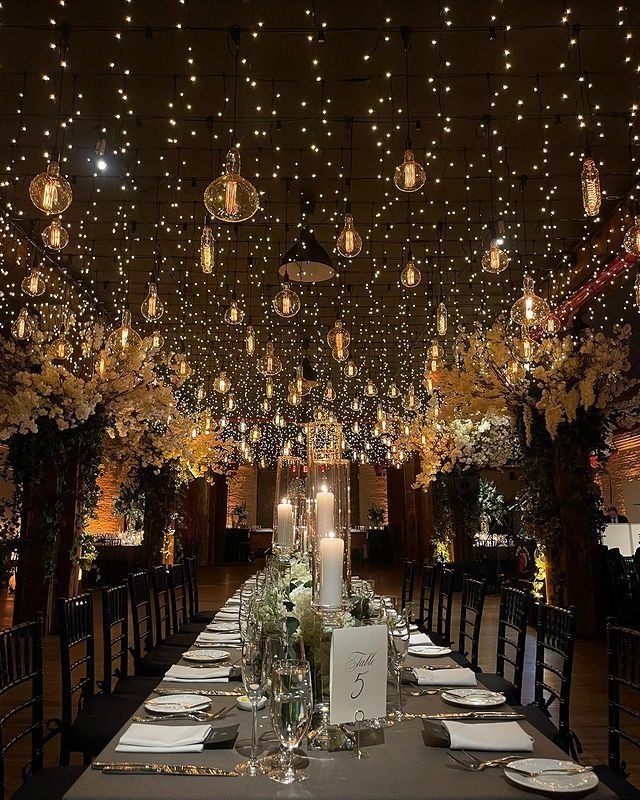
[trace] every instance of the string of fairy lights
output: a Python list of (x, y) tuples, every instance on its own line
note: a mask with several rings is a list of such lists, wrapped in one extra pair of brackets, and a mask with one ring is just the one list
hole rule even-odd
[[(35, 325), (50, 333), (53, 355), (79, 369), (88, 369), (85, 341), (101, 329), (112, 346), (129, 346), (148, 335), (188, 373), (179, 400), (194, 417), (209, 407), (246, 459), (269, 465), (283, 450), (302, 451), (301, 427), (321, 405), (344, 423), (352, 458), (394, 462), (392, 428), (421, 404), (432, 388), (431, 374), (453, 357), (456, 334), (510, 313), (525, 339), (534, 318), (550, 335), (568, 322), (551, 313), (577, 283), (600, 271), (619, 249), (636, 213), (639, 57), (635, 24), (630, 3), (549, 2), (530, 10), (507, 0), (476, 5), (440, 2), (406, 20), (357, 2), (350, 8), (330, 0), (271, 8), (258, 2), (219, 13), (213, 25), (204, 0), (176, 0), (161, 7), (145, 0), (95, 4), (91, 10), (59, 0), (35, 0), (29, 18), (9, 4), (0, 11), (5, 56), (0, 71), (7, 90), (0, 106), (3, 207), (0, 216), (5, 327), (26, 343)], [(279, 270), (286, 252), (310, 231), (331, 262), (331, 279), (307, 283)], [(586, 315), (591, 324), (605, 326), (612, 321), (605, 296), (594, 294)], [(635, 315), (634, 272), (619, 279), (629, 289), (620, 309), (621, 320)], [(626, 252), (640, 256), (640, 240), (632, 233), (625, 243)], [(273, 357), (282, 369), (262, 368)]]

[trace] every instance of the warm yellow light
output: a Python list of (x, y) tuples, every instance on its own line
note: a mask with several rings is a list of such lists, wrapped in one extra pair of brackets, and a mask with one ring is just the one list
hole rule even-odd
[(22, 291), (32, 297), (42, 296), (46, 289), (46, 284), (41, 271), (34, 266), (23, 280), (21, 284)]
[(339, 253), (344, 257), (350, 258), (354, 258), (361, 252), (362, 246), (362, 241), (361, 237), (354, 226), (352, 213), (346, 213), (344, 221), (344, 225), (337, 239), (336, 245)]
[(481, 264), (483, 271), (493, 274), (498, 274), (504, 271), (508, 266), (510, 260), (507, 252), (502, 249), (497, 239), (492, 239), (490, 243), (489, 249), (483, 252), (481, 260)]
[(227, 154), (225, 161), (225, 166), (223, 175), (211, 182), (205, 191), (204, 198), (205, 206), (212, 216), (224, 222), (235, 223), (248, 220), (255, 214), (259, 206), (259, 198), (258, 193), (253, 185), (240, 175), (240, 154), (237, 147), (232, 147)]
[(141, 305), (141, 312), (143, 317), (148, 321), (157, 321), (164, 315), (164, 305), (158, 296), (157, 285), (152, 281), (149, 285), (148, 293), (145, 299)]
[(401, 272), (400, 278), (402, 285), (408, 288), (414, 288), (420, 284), (422, 276), (421, 272), (418, 268), (414, 261), (411, 258), (406, 264)]
[(394, 180), (395, 185), (400, 191), (409, 192), (413, 192), (422, 188), (426, 180), (426, 174), (424, 169), (415, 159), (414, 153), (411, 149), (407, 149), (404, 153), (403, 162), (395, 169)]
[(378, 392), (377, 387), (371, 378), (368, 378), (364, 388), (364, 392), (365, 396), (369, 397), (373, 397), (377, 396)]
[(107, 342), (111, 350), (118, 356), (123, 356), (127, 354), (132, 350), (140, 346), (141, 342), (141, 337), (133, 328), (131, 322), (131, 313), (125, 308), (122, 313), (122, 318), (120, 327), (113, 331), (108, 338)]
[(445, 304), (442, 300), (438, 306), (436, 314), (436, 319), (437, 333), (441, 336), (445, 336), (447, 331), (448, 321), (448, 314), (447, 309)]
[(293, 318), (298, 312), (300, 308), (300, 299), (296, 292), (292, 290), (286, 273), (281, 291), (277, 293), (273, 301), (273, 308), (278, 315), (284, 318)]
[(18, 316), (11, 326), (11, 333), (14, 338), (19, 341), (25, 341), (29, 339), (33, 333), (34, 327), (33, 323), (29, 316), (27, 309), (23, 307), (20, 311)]
[(49, 163), (46, 171), (35, 176), (30, 184), (29, 191), (30, 197), (36, 208), (48, 215), (63, 213), (70, 206), (73, 196), (71, 185), (59, 172), (59, 164), (55, 161)]
[(220, 394), (225, 394), (231, 389), (231, 384), (229, 380), (226, 375), (226, 373), (223, 369), (219, 374), (214, 380), (213, 385), (215, 391)]
[(583, 203), (584, 211), (587, 216), (595, 216), (599, 213), (601, 204), (601, 192), (599, 172), (592, 158), (588, 157), (584, 159), (581, 177), (581, 182)]
[(244, 341), (245, 345), (245, 350), (247, 354), (252, 355), (255, 353), (256, 345), (256, 336), (255, 331), (252, 325), (248, 325)]
[(67, 231), (61, 224), (60, 219), (54, 218), (49, 225), (42, 232), (42, 239), (46, 247), (55, 251), (59, 251), (66, 247), (69, 242), (69, 236)]
[(213, 236), (213, 232), (210, 226), (204, 225), (200, 242), (200, 263), (203, 274), (212, 274), (215, 262), (215, 241)]

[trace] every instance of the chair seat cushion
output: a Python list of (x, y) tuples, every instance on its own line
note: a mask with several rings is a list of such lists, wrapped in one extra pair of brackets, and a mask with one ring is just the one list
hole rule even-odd
[(70, 752), (77, 752), (94, 757), (98, 755), (115, 735), (125, 724), (138, 705), (133, 698), (124, 696), (99, 694), (86, 701), (71, 726), (69, 737)]
[(171, 666), (179, 661), (182, 654), (180, 648), (165, 646), (159, 646), (154, 648), (135, 664), (135, 673), (136, 677), (156, 677), (161, 678)]
[(557, 727), (549, 716), (537, 705), (532, 704), (530, 705), (513, 707), (518, 713), (522, 713), (530, 724), (538, 731), (547, 738), (556, 743), (558, 738), (559, 732)]
[(513, 705), (517, 700), (516, 693), (516, 689), (512, 682), (494, 673), (483, 673), (479, 674), (479, 682), (491, 691), (500, 692), (505, 695), (506, 701), (509, 705)]
[(620, 774), (610, 768), (605, 764), (594, 766), (594, 771), (602, 782), (617, 795), (618, 800), (640, 800), (640, 788), (632, 784)]
[(11, 796), (11, 800), (56, 800), (60, 800), (88, 767), (85, 765), (73, 766), (43, 768), (34, 774)]

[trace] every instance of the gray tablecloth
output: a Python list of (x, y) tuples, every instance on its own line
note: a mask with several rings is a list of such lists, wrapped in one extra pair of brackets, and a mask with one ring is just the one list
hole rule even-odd
[[(383, 731), (384, 743), (367, 747), (369, 759), (356, 761), (350, 752), (327, 753), (309, 750), (308, 781), (287, 786), (276, 783), (265, 777), (212, 778), (172, 776), (135, 776), (107, 775), (88, 769), (65, 796), (66, 800), (208, 800), (214, 797), (218, 800), (276, 800), (280, 798), (313, 798), (319, 800), (386, 800), (397, 797), (405, 800), (508, 800), (536, 796), (509, 783), (501, 769), (489, 769), (477, 774), (460, 770), (447, 758), (447, 750), (425, 734), (422, 720), (409, 720)], [(115, 753), (119, 733), (99, 757), (100, 761), (125, 761), (206, 765), (230, 769), (246, 758), (235, 750), (219, 749), (181, 755)], [(431, 713), (454, 710), (437, 696), (412, 697), (408, 687), (404, 687), (405, 711)], [(566, 759), (566, 755), (525, 721), (519, 723), (535, 739), (534, 752), (522, 756), (552, 757)], [(241, 730), (236, 745), (247, 745), (250, 734), (250, 713), (235, 709), (220, 722), (220, 727), (238, 723)], [(274, 749), (274, 738), (266, 710), (260, 713), (260, 734), (266, 749)], [(589, 797), (593, 800), (611, 800), (616, 796), (601, 784)], [(232, 697), (213, 698), (212, 706), (214, 710), (234, 701)], [(424, 660), (408, 657), (407, 666), (424, 666)], [(390, 684), (388, 696), (391, 704), (395, 703), (395, 690)], [(186, 686), (163, 682), (162, 686), (175, 686), (177, 692)], [(225, 687), (220, 684), (201, 684), (202, 688)], [(481, 757), (491, 757), (486, 753), (476, 753)]]

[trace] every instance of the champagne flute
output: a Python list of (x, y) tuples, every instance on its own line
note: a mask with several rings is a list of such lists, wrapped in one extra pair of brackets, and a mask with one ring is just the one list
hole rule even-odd
[(309, 728), (313, 706), (310, 666), (307, 661), (283, 661), (275, 665), (272, 677), (272, 692), (270, 710), (273, 727), (283, 747), (282, 763), (269, 771), (268, 777), (277, 782), (285, 784), (306, 780), (309, 776), (293, 765), (293, 752)]
[(397, 709), (390, 715), (397, 721), (401, 721), (404, 716), (402, 709), (402, 694), (401, 683), (402, 671), (409, 647), (410, 633), (411, 604), (401, 607), (397, 598), (393, 598), (391, 604), (387, 605), (385, 612), (385, 620), (387, 625), (389, 646), (389, 662), (396, 679), (397, 699)]
[(265, 657), (266, 639), (257, 628), (251, 627), (243, 643), (242, 650), (242, 678), (245, 692), (251, 704), (252, 723), (251, 740), (251, 754), (249, 760), (238, 765), (234, 768), (239, 773), (252, 776), (263, 774), (264, 770), (257, 758), (258, 722), (257, 712), (259, 703), (263, 696), (266, 682)]

